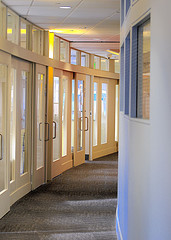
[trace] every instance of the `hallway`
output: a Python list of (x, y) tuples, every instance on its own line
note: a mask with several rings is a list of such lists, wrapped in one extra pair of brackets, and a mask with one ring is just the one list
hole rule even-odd
[(117, 201), (117, 153), (106, 157), (99, 158), (92, 162), (86, 161), (86, 163), (78, 167), (69, 170), (57, 177), (50, 183), (46, 184), (31, 192), (17, 202), (11, 207), (11, 211), (3, 218), (0, 221), (0, 239), (16, 239), (49, 240), (53, 239), (62, 240), (116, 240), (115, 221), (115, 216)]

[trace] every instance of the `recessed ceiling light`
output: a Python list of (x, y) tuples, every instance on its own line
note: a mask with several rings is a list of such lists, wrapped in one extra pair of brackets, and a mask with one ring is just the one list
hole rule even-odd
[(70, 6), (60, 6), (61, 9), (70, 9), (72, 7)]

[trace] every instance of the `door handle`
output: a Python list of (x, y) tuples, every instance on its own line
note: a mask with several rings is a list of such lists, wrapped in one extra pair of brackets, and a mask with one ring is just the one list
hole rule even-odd
[(40, 122), (39, 125), (39, 141), (43, 141), (42, 140), (40, 136), (40, 128), (42, 124), (42, 122)]
[(55, 137), (54, 135), (53, 139), (56, 139), (56, 134), (57, 124), (54, 120), (53, 122), (54, 127), (55, 125)]
[(1, 153), (0, 160), (3, 160), (3, 138), (2, 134), (0, 134), (1, 144), (0, 148), (1, 146)]
[(87, 118), (87, 129), (84, 130), (87, 131), (89, 130), (88, 117), (85, 117), (86, 120)]
[[(45, 137), (45, 141), (49, 141), (50, 128), (49, 123), (45, 123), (45, 126), (48, 126), (48, 138)], [(46, 131), (44, 132), (46, 133)], [(46, 136), (46, 134), (44, 135)]]

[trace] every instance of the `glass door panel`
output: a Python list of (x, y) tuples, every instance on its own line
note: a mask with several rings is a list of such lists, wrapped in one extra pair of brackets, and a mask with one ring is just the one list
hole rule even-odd
[(28, 170), (27, 166), (26, 149), (26, 128), (27, 110), (27, 88), (28, 72), (26, 71), (22, 71), (21, 74), (21, 86), (20, 84), (21, 90), (21, 100), (20, 104), (21, 110), (21, 156), (20, 169), (20, 173), (21, 175), (27, 172)]
[(72, 104), (71, 109), (72, 107), (71, 114), (71, 150), (73, 154), (74, 151), (74, 117), (75, 103), (75, 81), (73, 78), (72, 83)]
[(107, 83), (102, 83), (101, 101), (101, 144), (103, 144), (107, 143), (107, 126), (108, 118), (107, 120), (108, 112), (107, 110), (108, 106), (108, 87)]
[(39, 73), (38, 75), (37, 84), (37, 166), (36, 168), (38, 169), (44, 166), (44, 118), (45, 114), (44, 103), (44, 80), (45, 76), (44, 75)]
[(98, 83), (96, 82), (94, 82), (94, 100), (93, 109), (94, 107), (93, 112), (93, 146), (96, 146), (98, 143)]
[(84, 92), (83, 88), (84, 90), (83, 82), (82, 80), (78, 80), (78, 85), (77, 102), (77, 108), (78, 106), (77, 112), (78, 116), (77, 114), (77, 151), (81, 151), (83, 147), (83, 141), (84, 121), (83, 115), (84, 107)]
[(62, 111), (62, 157), (67, 155), (67, 117), (68, 101), (68, 79), (64, 78), (63, 80), (62, 89), (63, 87), (63, 92), (62, 97), (63, 95)]
[(60, 159), (60, 88), (59, 79), (61, 78), (54, 76), (53, 81), (53, 161)]
[(10, 114), (10, 182), (15, 181), (15, 170), (16, 152), (16, 86), (17, 72), (15, 68), (12, 68), (11, 71), (11, 79), (10, 94), (11, 99)]

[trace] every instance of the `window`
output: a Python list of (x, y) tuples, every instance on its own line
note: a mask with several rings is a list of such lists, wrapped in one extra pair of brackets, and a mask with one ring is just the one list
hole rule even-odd
[(33, 27), (32, 34), (32, 51), (38, 54), (43, 55), (43, 30), (39, 29), (35, 27)]
[(124, 103), (123, 105), (124, 101), (124, 43), (121, 48), (121, 65), (120, 80), (120, 111), (123, 111), (124, 109)]
[(59, 38), (56, 36), (54, 36), (54, 58), (55, 60), (59, 60)]
[(115, 73), (120, 73), (120, 61), (119, 60), (115, 60)]
[(125, 13), (124, 14), (125, 10), (124, 12), (125, 9), (124, 4), (124, 0), (121, 0), (121, 25), (122, 25), (124, 21), (124, 17)]
[(100, 67), (100, 58), (98, 56), (94, 56), (94, 69), (99, 69)]
[(4, 36), (2, 37), (6, 38), (6, 8), (0, 1), (0, 36)]
[(71, 49), (71, 64), (78, 65), (80, 64), (80, 52), (74, 49)]
[(65, 62), (69, 62), (69, 42), (66, 41), (62, 39), (60, 39), (60, 61)]
[(21, 19), (20, 26), (20, 46), (26, 49), (29, 49), (30, 31), (30, 23), (29, 25), (26, 21), (22, 20)]
[(145, 19), (135, 26), (133, 27), (132, 32), (132, 57), (131, 84), (131, 117), (135, 118), (148, 119), (150, 118), (150, 42), (151, 36), (149, 15)]
[(132, 0), (126, 0), (126, 13), (127, 13), (130, 7), (131, 1)]
[(149, 119), (150, 117), (150, 43), (151, 37), (150, 24), (150, 20), (148, 20), (137, 28), (138, 34), (138, 49), (137, 54), (138, 52), (138, 63), (137, 92), (137, 116), (138, 118)]
[(85, 67), (89, 67), (89, 54), (82, 52), (81, 53), (81, 66)]
[(18, 44), (19, 37), (17, 36), (19, 36), (18, 32), (19, 34), (19, 17), (14, 13), (10, 10), (8, 8), (7, 17), (7, 40), (12, 42), (16, 44)]
[(129, 115), (129, 90), (130, 74), (130, 33), (129, 33), (126, 39), (125, 44), (125, 114), (128, 115)]
[(105, 71), (109, 71), (109, 60), (104, 58), (101, 58), (101, 70)]

